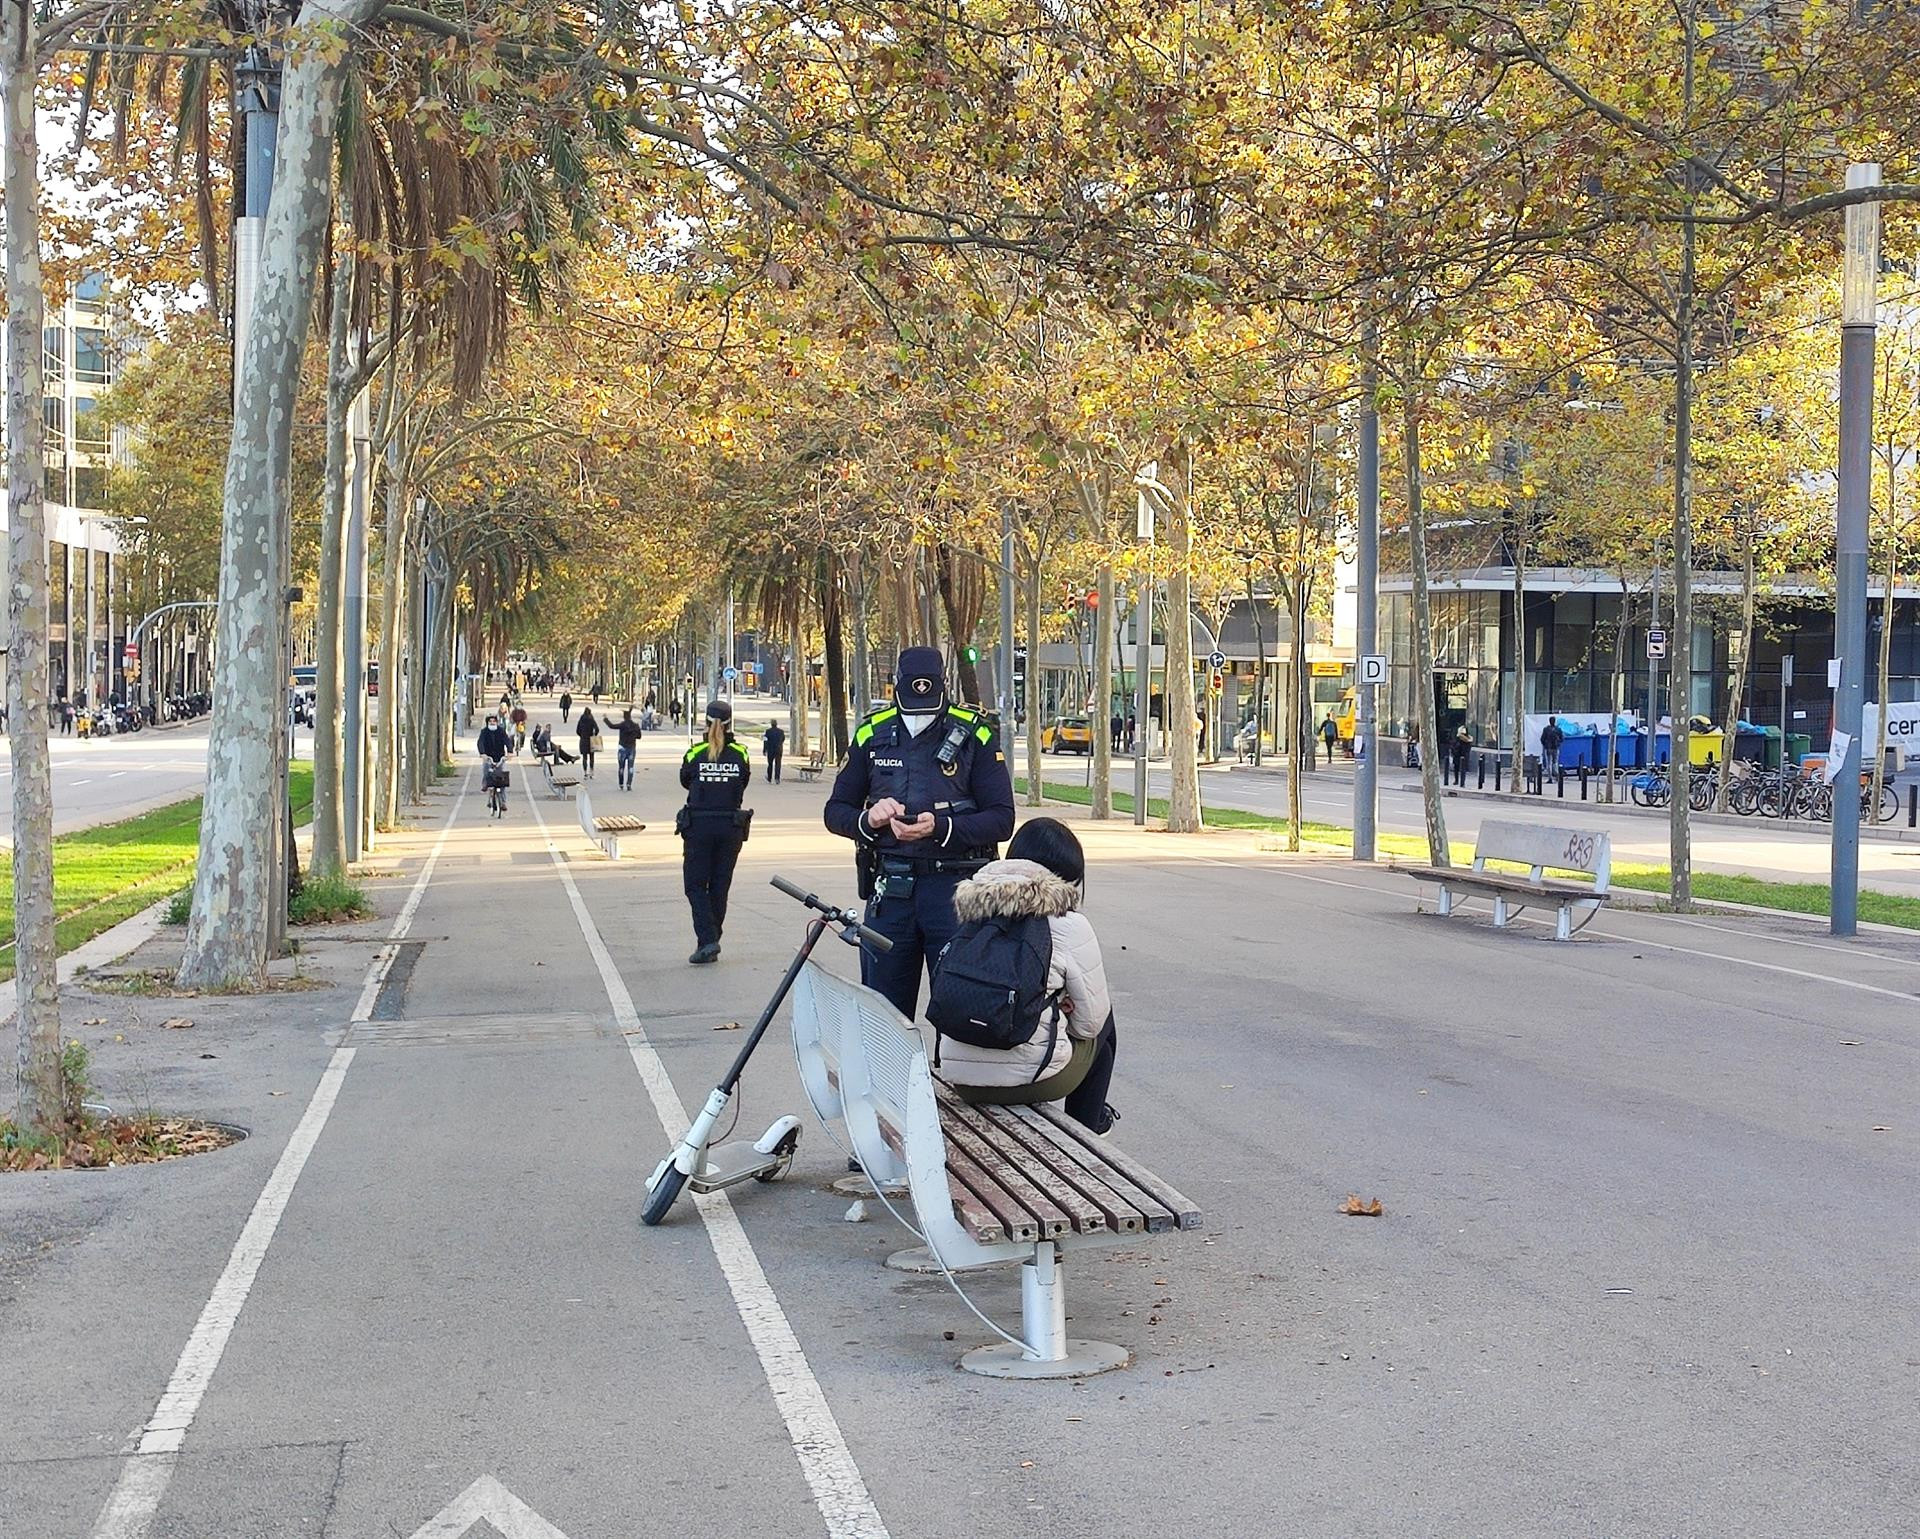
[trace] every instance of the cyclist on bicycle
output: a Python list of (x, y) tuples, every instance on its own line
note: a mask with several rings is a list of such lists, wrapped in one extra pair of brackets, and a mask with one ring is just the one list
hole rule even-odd
[(497, 817), (504, 814), (506, 773), (504, 761), (512, 746), (512, 737), (502, 726), (498, 714), (491, 711), (477, 740), (477, 749), (484, 762), (483, 781), (489, 794), (489, 805)]

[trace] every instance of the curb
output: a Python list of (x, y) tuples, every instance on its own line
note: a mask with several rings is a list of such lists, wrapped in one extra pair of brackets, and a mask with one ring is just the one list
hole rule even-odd
[[(63, 986), (82, 970), (95, 968), (114, 961), (136, 949), (157, 934), (162, 927), (163, 914), (173, 895), (169, 895), (59, 957), (57, 968), (58, 982)], [(10, 979), (0, 985), (0, 1021), (11, 1020), (17, 1009), (17, 980)]]

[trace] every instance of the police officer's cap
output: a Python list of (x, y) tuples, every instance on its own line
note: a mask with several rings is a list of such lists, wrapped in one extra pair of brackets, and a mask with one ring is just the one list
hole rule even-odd
[(716, 721), (724, 723), (730, 723), (733, 713), (729, 703), (721, 699), (715, 699), (706, 705), (705, 716), (708, 721)]
[(944, 661), (938, 648), (918, 646), (903, 649), (899, 655), (895, 681), (896, 703), (902, 711), (910, 713), (929, 713), (945, 708)]

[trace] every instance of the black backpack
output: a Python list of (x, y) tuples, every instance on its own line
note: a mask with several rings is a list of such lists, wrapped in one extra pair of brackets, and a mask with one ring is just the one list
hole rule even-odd
[(1061, 991), (1047, 989), (1052, 949), (1051, 928), (1044, 917), (996, 917), (964, 923), (941, 950), (935, 963), (926, 1014), (937, 1033), (980, 1048), (1008, 1050), (1029, 1042)]

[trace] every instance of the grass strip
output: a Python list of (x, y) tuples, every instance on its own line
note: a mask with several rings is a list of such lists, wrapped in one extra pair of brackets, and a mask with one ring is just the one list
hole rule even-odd
[[(193, 797), (114, 823), (104, 824), (55, 839), (53, 851), (56, 947), (63, 954), (135, 914), (192, 877), (197, 853), (203, 798)], [(10, 861), (0, 865), (0, 982), (13, 977), (13, 875)], [(295, 764), (290, 778), (296, 823), (311, 811), (313, 776), (311, 765)]]
[[(1696, 898), (1819, 916), (1830, 913), (1831, 892), (1827, 884), (1771, 881), (1750, 876), (1695, 871), (1692, 885)], [(1863, 888), (1859, 894), (1859, 918), (1864, 921), (1920, 931), (1920, 899)], [(1209, 827), (1286, 834), (1286, 819), (1229, 808), (1207, 808), (1205, 815)], [(1665, 867), (1630, 865), (1614, 867), (1610, 877), (1614, 886), (1665, 895), (1671, 890), (1670, 870)], [(1302, 822), (1302, 847), (1351, 850), (1352, 831), (1335, 824)], [(1375, 837), (1378, 852), (1426, 861), (1429, 853), (1423, 836), (1381, 832)], [(1044, 794), (1053, 801), (1082, 806), (1091, 804), (1090, 787), (1044, 781)], [(1451, 844), (1454, 863), (1468, 865), (1474, 856), (1471, 844)], [(1165, 818), (1168, 806), (1166, 798), (1148, 798), (1148, 817)], [(1114, 793), (1114, 809), (1132, 814), (1135, 799), (1129, 793)], [(1025, 792), (1025, 778), (1016, 778), (1016, 791)], [(1567, 879), (1580, 880), (1578, 873), (1566, 873)]]

